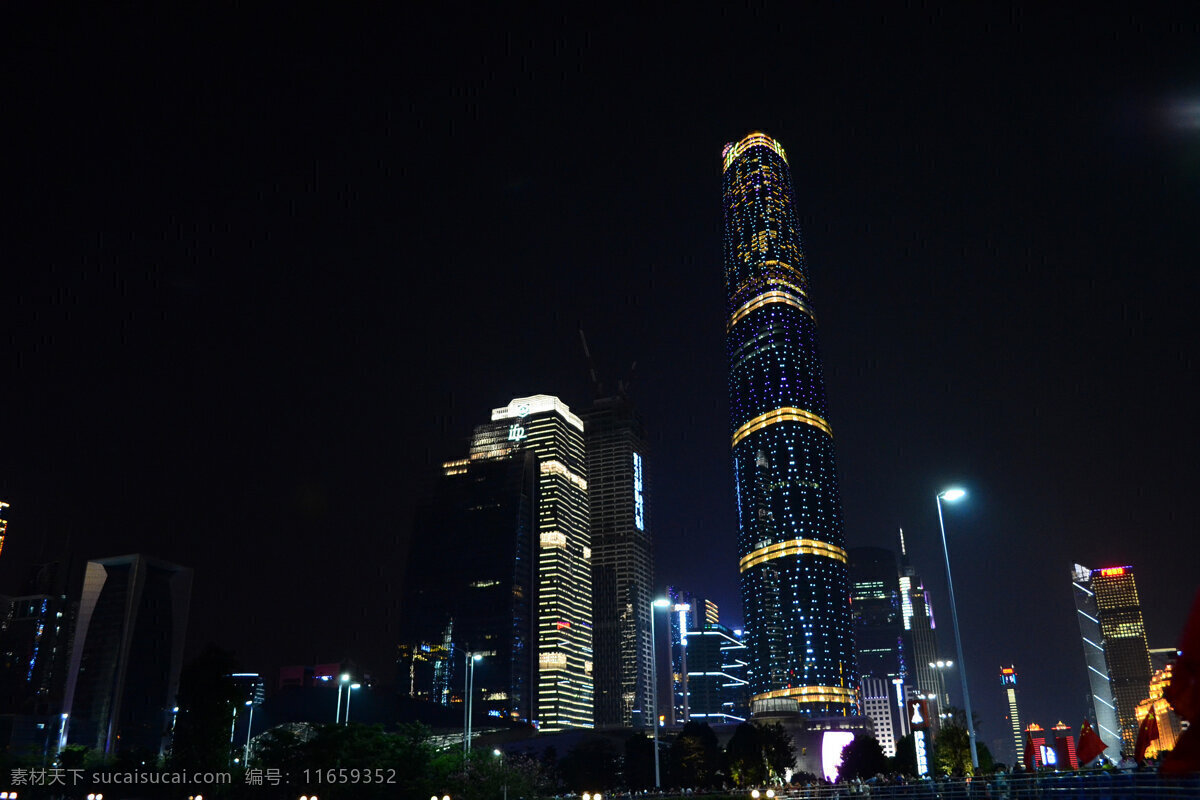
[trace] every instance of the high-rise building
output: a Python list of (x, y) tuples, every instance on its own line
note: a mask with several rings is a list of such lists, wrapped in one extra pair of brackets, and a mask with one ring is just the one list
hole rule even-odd
[(1126, 566), (1092, 569), (1076, 564), (1072, 570), (1072, 583), (1099, 734), (1110, 745), (1105, 756), (1116, 761), (1121, 752), (1132, 753), (1136, 739), (1138, 722), (1136, 710), (1139, 703), (1148, 696), (1151, 674), (1149, 650), (1132, 567)]
[(743, 675), (746, 663), (742, 657), (746, 648), (733, 631), (719, 623), (701, 620), (702, 628), (688, 631), (687, 638), (688, 660), (689, 719), (713, 723), (745, 722), (748, 712), (745, 706), (745, 688), (747, 684)]
[(811, 302), (790, 172), (783, 146), (763, 133), (753, 133), (723, 149), (724, 266), (727, 307), (727, 348), (730, 364), (730, 429), (739, 521), (738, 554), (752, 700), (790, 699), (808, 715), (849, 714), (855, 709), (855, 673), (842, 516), (831, 427), (828, 420), (815, 314)]
[(1023, 764), (1023, 757), (1024, 739), (1021, 726), (1018, 706), (1017, 685), (1017, 675), (1015, 667), (1011, 666), (1006, 668), (1002, 667), (1000, 676), (1001, 684), (1005, 688), (1008, 707), (1008, 716), (1012, 733), (1015, 758), (1014, 764)]
[(1148, 697), (1139, 703), (1136, 711), (1140, 725), (1149, 714), (1154, 716), (1158, 734), (1146, 751), (1146, 758), (1153, 758), (1160, 754), (1174, 749), (1183, 731), (1181, 720), (1170, 704), (1163, 696), (1165, 689), (1170, 685), (1175, 666), (1174, 662), (1166, 664), (1154, 673), (1150, 681)]
[(591, 546), (595, 719), (596, 727), (653, 725), (651, 674), (650, 618), (654, 569), (649, 498), (649, 476), (645, 430), (631, 401), (624, 395), (597, 399), (591, 408), (581, 414), (585, 427)]
[(4, 517), (5, 513), (5, 509), (9, 508), (10, 504), (0, 500), (0, 552), (2, 552), (5, 538), (7, 534), (7, 521)]
[(444, 463), (441, 493), (416, 526), (406, 591), (407, 634), (402, 637), (400, 682), (415, 695), (443, 703), (462, 700), (468, 654), (481, 656), (474, 668), (475, 703), (504, 717), (533, 721), (546, 730), (593, 726), (592, 555), (583, 421), (555, 396), (537, 395), (514, 399), (506, 406), (492, 410), (490, 422), (475, 428), (468, 458)]
[[(859, 675), (860, 703), (865, 714), (872, 717), (877, 739), (889, 756), (894, 755), (894, 744), (903, 734), (909, 666), (905, 643), (897, 563), (893, 551), (874, 546), (849, 549), (849, 566), (851, 614)], [(881, 691), (888, 699), (886, 716), (880, 712), (878, 701)]]
[[(465, 523), (453, 549), (435, 512), (426, 524), (418, 523), (408, 575), (417, 588), (430, 596), (413, 602), (405, 617), (420, 617), (424, 608), (437, 613), (441, 628), (436, 634), (402, 637), (400, 681), (404, 686), (406, 664), (410, 683), (421, 697), (421, 687), (432, 683), (431, 700), (447, 703), (456, 689), (461, 700), (467, 652), (478, 656), (473, 681), (478, 702), (506, 703), (508, 717), (530, 720), (546, 730), (593, 726), (592, 561), (584, 422), (555, 396), (539, 395), (519, 398), (491, 411), (491, 421), (475, 429), (468, 457), (443, 464), (443, 478), (465, 477), (460, 487), (447, 490), (459, 495), (443, 505), (479, 522)], [(434, 570), (430, 558), (448, 560), (452, 566), (443, 568), (459, 575), (464, 558), (476, 565), (479, 574), (468, 577), (471, 601), (448, 606), (423, 570)], [(468, 539), (490, 552), (497, 537), (495, 559), (463, 550)], [(533, 692), (520, 688), (526, 658), (531, 665)], [(528, 551), (520, 538), (525, 519), (530, 523)], [(488, 659), (501, 670), (498, 677), (488, 677)], [(514, 704), (519, 689), (525, 706)]]
[(940, 722), (940, 713), (949, 703), (944, 671), (953, 664), (940, 658), (936, 634), (936, 621), (929, 593), (910, 561), (902, 528), (899, 533), (900, 549), (900, 569), (899, 582), (901, 605), (901, 616), (906, 644), (905, 651), (912, 654), (907, 665), (909, 669), (906, 687), (910, 693), (931, 702), (931, 727), (936, 735)]
[(182, 663), (192, 580), (192, 569), (138, 554), (88, 561), (86, 568), (65, 694), (66, 742), (90, 747), (106, 757), (121, 752), (139, 753), (152, 758), (162, 753), (170, 725)]
[[(403, 694), (445, 705), (465, 700), (468, 653), (482, 656), (474, 665), (475, 711), (516, 721), (534, 720), (533, 697), (536, 685), (535, 554), (533, 541), (536, 516), (538, 465), (536, 454), (513, 447), (445, 463), (430, 498), (419, 507), (414, 525), (403, 598), (398, 683)], [(323, 669), (317, 679), (331, 675), (335, 681), (343, 666), (335, 663)]]

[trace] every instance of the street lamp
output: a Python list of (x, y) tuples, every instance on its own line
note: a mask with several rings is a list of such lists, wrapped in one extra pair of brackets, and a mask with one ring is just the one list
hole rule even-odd
[(947, 582), (957, 649), (959, 670), (962, 686), (965, 713), (969, 736), (969, 745), (973, 769), (977, 772), (979, 767), (976, 740), (963, 653), (962, 641), (960, 633), (955, 600), (942, 508), (942, 501), (955, 502), (965, 497), (966, 491), (960, 488), (950, 488), (936, 495), (939, 523), (943, 544), (947, 573)]
[(349, 685), (347, 689), (346, 702), (346, 707), (344, 721), (348, 726), (350, 709), (350, 702), (352, 691), (361, 688), (361, 684), (356, 682)]
[(469, 651), (464, 651), (464, 686), (466, 695), (464, 705), (464, 735), (463, 750), (465, 759), (469, 752), (472, 733), (473, 679), (475, 663), (482, 659), (482, 655), (473, 653)]
[(667, 608), (671, 606), (670, 601), (665, 598), (659, 598), (652, 601), (650, 611), (652, 694), (652, 717), (655, 777), (655, 789), (661, 789), (659, 745), (657, 657), (657, 652), (655, 634), (655, 614), (657, 608)]
[(243, 763), (247, 766), (249, 765), (249, 752), (253, 720), (253, 713), (254, 707), (252, 699), (245, 702), (245, 705), (250, 708), (247, 731), (246, 741), (244, 749)]
[(350, 680), (350, 675), (347, 673), (343, 673), (340, 677), (338, 686), (337, 707), (335, 715), (335, 724), (341, 723), (341, 703), (343, 686), (345, 686)]

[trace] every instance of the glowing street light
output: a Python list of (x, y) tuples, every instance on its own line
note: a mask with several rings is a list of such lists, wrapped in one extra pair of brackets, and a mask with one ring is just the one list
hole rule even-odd
[(341, 723), (341, 704), (343, 687), (349, 683), (351, 677), (348, 673), (344, 673), (340, 676), (338, 688), (337, 705), (335, 716), (335, 724)]
[(652, 692), (652, 709), (651, 720), (654, 734), (653, 735), (655, 778), (655, 789), (661, 789), (659, 742), (657, 658), (657, 650), (655, 634), (655, 621), (656, 609), (672, 607), (670, 601), (665, 598), (659, 598), (651, 601), (650, 615)]
[(483, 655), (464, 650), (464, 687), (465, 691), (464, 714), (464, 734), (463, 747), (464, 759), (469, 753), (472, 730), (473, 695), (473, 680), (475, 664), (482, 659)]
[(936, 495), (939, 523), (943, 544), (947, 573), (947, 582), (956, 642), (958, 660), (964, 703), (964, 707), (969, 736), (969, 745), (973, 769), (977, 772), (979, 768), (975, 731), (974, 727), (961, 638), (956, 608), (942, 507), (942, 501), (955, 502), (966, 496), (965, 490), (956, 487), (945, 490)]
[(350, 701), (352, 690), (356, 690), (361, 688), (361, 684), (356, 682), (351, 684), (347, 687), (345, 718), (345, 724), (348, 724), (350, 711)]

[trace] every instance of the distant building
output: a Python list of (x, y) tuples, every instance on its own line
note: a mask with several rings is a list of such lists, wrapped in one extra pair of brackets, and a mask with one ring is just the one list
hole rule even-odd
[[(1051, 765), (1046, 763), (1047, 738), (1046, 733), (1044, 728), (1036, 723), (1031, 723), (1025, 730), (1027, 739), (1022, 741), (1027, 741), (1032, 743), (1032, 754), (1034, 762), (1031, 769), (1036, 769)], [(1027, 769), (1031, 768), (1030, 765), (1026, 764)]]
[[(749, 715), (748, 683), (745, 677), (745, 646), (735, 632), (719, 623), (701, 622), (702, 627), (687, 632), (689, 705), (690, 719), (714, 724), (745, 721)], [(704, 609), (715, 609), (715, 605), (707, 604)]]
[(467, 653), (482, 655), (474, 667), (476, 709), (481, 713), (529, 723), (534, 719), (537, 637), (536, 625), (535, 536), (538, 463), (535, 453), (514, 448), (509, 452), (488, 454), (447, 463), (431, 497), (419, 507), (413, 531), (401, 618), (401, 639), (397, 679), (401, 694), (443, 705), (464, 701)]
[(123, 751), (155, 758), (163, 752), (177, 692), (183, 657), (193, 570), (140, 554), (88, 561), (85, 573), (75, 638), (71, 653), (63, 713), (67, 714), (66, 742), (90, 747), (106, 757)]
[(1024, 738), (1021, 725), (1018, 704), (1018, 693), (1017, 674), (1014, 667), (1001, 668), (1000, 676), (1001, 684), (1005, 689), (1008, 708), (1008, 717), (1011, 727), (1015, 757), (1014, 764), (1023, 765), (1024, 755)]
[(1136, 710), (1139, 703), (1148, 696), (1151, 673), (1149, 653), (1142, 614), (1132, 567), (1126, 566), (1092, 569), (1076, 564), (1072, 571), (1072, 583), (1099, 734), (1110, 746), (1105, 755), (1112, 760), (1118, 760), (1122, 752), (1131, 754), (1135, 745), (1138, 722)]
[(1158, 735), (1151, 743), (1146, 752), (1147, 758), (1154, 758), (1160, 754), (1174, 749), (1183, 731), (1182, 720), (1163, 696), (1164, 689), (1170, 684), (1174, 667), (1174, 663), (1167, 663), (1153, 674), (1149, 686), (1148, 697), (1138, 704), (1136, 711), (1139, 726), (1148, 715), (1153, 714), (1157, 725)]
[(723, 148), (724, 278), (726, 293), (726, 342), (729, 359), (730, 435), (738, 514), (737, 549), (752, 702), (789, 699), (807, 715), (853, 714), (857, 701), (844, 536), (833, 430), (828, 420), (816, 315), (812, 305), (790, 168), (781, 143), (757, 131)]
[(1075, 770), (1079, 768), (1075, 738), (1072, 732), (1072, 728), (1060, 720), (1051, 730), (1054, 737), (1054, 747), (1058, 768)]
[[(898, 578), (906, 653), (911, 655), (907, 662), (908, 670), (905, 688), (909, 695), (925, 699), (930, 705), (930, 728), (935, 736), (940, 723), (941, 715), (949, 704), (949, 697), (945, 683), (944, 668), (951, 664), (940, 657), (936, 635), (936, 621), (929, 593), (910, 561), (903, 530), (900, 530), (900, 573)], [(908, 731), (906, 715), (901, 733), (905, 735)]]
[(596, 727), (644, 727), (653, 724), (651, 677), (652, 644), (650, 640), (650, 621), (654, 567), (651, 527), (648, 446), (642, 422), (629, 398), (623, 395), (601, 398), (580, 415), (585, 425), (591, 550), (595, 717)]
[(422, 506), (414, 530), (405, 589), (399, 679), (413, 695), (444, 704), (462, 701), (469, 655), (481, 656), (474, 666), (474, 708), (511, 719), (535, 722), (545, 730), (593, 726), (592, 558), (583, 421), (555, 396), (539, 395), (514, 399), (506, 406), (492, 410), (491, 422), (476, 427), (467, 458), (446, 462), (432, 502)]
[[(850, 606), (859, 675), (861, 713), (872, 718), (877, 738), (889, 757), (893, 756), (895, 743), (904, 733), (905, 690), (910, 668), (906, 651), (898, 567), (894, 552), (873, 546), (849, 549)], [(885, 715), (879, 702), (880, 696), (887, 700)]]

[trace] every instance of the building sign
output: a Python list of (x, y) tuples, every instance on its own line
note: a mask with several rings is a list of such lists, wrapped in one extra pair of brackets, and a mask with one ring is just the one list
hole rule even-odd
[(917, 699), (907, 701), (907, 717), (912, 733), (915, 748), (917, 772), (919, 777), (923, 777), (929, 773), (928, 754), (928, 706), (924, 700)]
[(527, 437), (527, 433), (524, 427), (518, 423), (515, 423), (509, 426), (508, 437), (508, 441), (519, 442)]
[(644, 506), (642, 460), (639, 453), (633, 452), (633, 484), (634, 506), (634, 522), (638, 530), (644, 530)]

